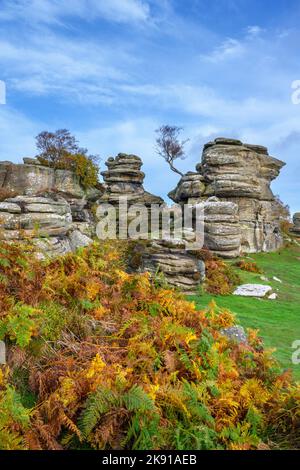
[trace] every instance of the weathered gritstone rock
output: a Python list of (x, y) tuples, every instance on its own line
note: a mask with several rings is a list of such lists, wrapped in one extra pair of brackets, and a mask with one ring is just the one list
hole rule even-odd
[(93, 241), (85, 234), (80, 232), (80, 224), (73, 223), (70, 204), (63, 198), (53, 193), (51, 197), (48, 192), (46, 196), (17, 196), (6, 200), (0, 203), (0, 239), (11, 243), (25, 241), (37, 247), (37, 256), (40, 258), (62, 255), (74, 250), (82, 246), (86, 246)]
[(199, 260), (193, 253), (186, 250), (186, 244), (183, 240), (169, 239), (162, 240), (153, 240), (145, 242), (137, 242), (131, 254), (129, 262), (129, 267), (134, 271), (143, 272), (147, 271), (154, 275), (161, 272), (168, 284), (172, 287), (176, 287), (187, 293), (197, 293), (199, 287), (205, 276), (205, 266), (202, 260)]
[(295, 213), (293, 217), (293, 226), (291, 230), (291, 232), (295, 234), (300, 236), (300, 213)]
[(179, 201), (186, 204), (188, 203), (191, 204), (198, 201), (204, 193), (205, 189), (204, 177), (201, 174), (193, 172), (189, 172), (181, 178), (180, 183), (177, 187), (173, 192), (169, 193), (169, 197), (176, 202)]
[[(98, 188), (83, 188), (78, 177), (70, 170), (55, 169), (42, 165), (37, 159), (26, 157), (23, 164), (16, 164), (9, 162), (0, 162), (0, 189), (3, 194), (18, 194), (14, 197), (8, 197), (0, 203), (0, 239), (8, 241), (20, 241), (28, 239), (37, 246), (40, 256), (53, 256), (63, 254), (75, 249), (95, 236), (96, 224), (91, 208), (92, 204), (101, 196), (103, 191)], [(75, 231), (78, 235), (71, 235)]]
[(48, 254), (57, 253), (62, 254), (70, 250), (70, 245), (68, 239), (67, 234), (71, 227), (72, 220), (70, 206), (63, 198), (53, 195), (53, 197), (29, 196), (18, 196), (6, 200), (0, 203), (0, 240), (12, 242), (27, 240), (36, 245), (38, 250), (44, 250)]
[(247, 297), (256, 297), (261, 298), (267, 296), (265, 295), (269, 293), (272, 291), (272, 287), (266, 285), (256, 284), (245, 284), (240, 286), (234, 291), (233, 295)]
[[(186, 292), (196, 292), (204, 275), (205, 269), (202, 262), (197, 259), (192, 253), (188, 253), (185, 242), (181, 240), (160, 239), (143, 242), (137, 242), (132, 254), (130, 264), (130, 270), (141, 272), (148, 271), (154, 275), (157, 272), (162, 273), (170, 286), (177, 287)], [(118, 207), (120, 199), (126, 196), (127, 200), (128, 208), (134, 204), (146, 206), (148, 210), (152, 204), (161, 206), (164, 202), (161, 198), (153, 195), (145, 191), (143, 187), (144, 173), (141, 171), (142, 161), (138, 156), (124, 154), (120, 154), (115, 158), (109, 158), (106, 163), (108, 170), (102, 173), (104, 180), (106, 190), (98, 202), (100, 204), (108, 203)], [(168, 211), (167, 206), (163, 210)], [(144, 234), (147, 238), (148, 233)]]
[(204, 205), (204, 215), (205, 219), (204, 228), (204, 246), (215, 254), (223, 257), (224, 258), (233, 258), (238, 256), (240, 251), (241, 235), (241, 228), (239, 223), (238, 210), (237, 204), (230, 202), (222, 202), (215, 199), (213, 200), (208, 200)]
[(1, 234), (1, 239), (14, 239), (16, 233), (22, 231), (22, 235), (33, 238), (38, 232), (38, 236), (59, 235), (65, 235), (70, 228), (72, 220), (70, 206), (64, 199), (57, 196), (55, 198), (45, 197), (23, 196), (17, 196), (14, 198), (9, 198), (0, 204), (0, 216), (2, 233)]
[(69, 233), (69, 240), (72, 252), (73, 251), (74, 251), (78, 248), (85, 247), (91, 244), (93, 240), (78, 230), (75, 230)]
[(119, 154), (114, 158), (109, 158), (106, 163), (108, 170), (101, 173), (104, 179), (105, 185), (105, 193), (98, 199), (98, 203), (109, 203), (115, 205), (119, 204), (120, 197), (126, 196), (128, 205), (135, 204), (142, 204), (148, 207), (152, 204), (162, 204), (163, 200), (159, 197), (146, 192), (143, 187), (143, 182), (145, 175), (142, 171), (140, 171), (142, 164), (140, 157), (133, 155)]
[(26, 157), (23, 164), (17, 164), (5, 161), (0, 163), (0, 189), (14, 192), (19, 195), (36, 195), (40, 193), (51, 192), (55, 192), (62, 195), (69, 200), (96, 200), (103, 192), (95, 188), (87, 189), (83, 188), (78, 177), (70, 170), (55, 169), (43, 165), (37, 160), (32, 158)]
[[(273, 194), (270, 187), (271, 181), (275, 179), (284, 165), (282, 161), (269, 156), (267, 148), (255, 145), (245, 144), (238, 140), (232, 139), (219, 138), (204, 146), (201, 164), (196, 165), (196, 173), (189, 172), (179, 182), (176, 189), (169, 194), (170, 198), (179, 204), (196, 204), (212, 196), (217, 197), (220, 202), (230, 202), (237, 205), (237, 214), (233, 217), (234, 225), (237, 217), (240, 228), (233, 233), (229, 227), (225, 228), (223, 240), (226, 236), (226, 230), (229, 231), (228, 247), (230, 244), (230, 237), (236, 241), (240, 237), (240, 246), (232, 248), (232, 256), (237, 256), (239, 252), (273, 251), (282, 246), (283, 241), (280, 231), (280, 207)], [(217, 245), (214, 251), (219, 251), (223, 257), (222, 250), (218, 250)], [(225, 256), (229, 254), (230, 250), (224, 250)]]

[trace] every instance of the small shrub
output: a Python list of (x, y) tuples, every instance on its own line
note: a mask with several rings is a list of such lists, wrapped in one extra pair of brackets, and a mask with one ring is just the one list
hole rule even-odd
[(217, 259), (207, 260), (205, 264), (206, 266), (206, 274), (205, 287), (208, 293), (215, 295), (227, 295), (233, 292), (234, 289), (241, 281), (240, 277), (236, 274), (233, 268), (228, 264), (221, 260)]
[(241, 260), (237, 262), (236, 261), (235, 266), (244, 271), (261, 274), (263, 273), (262, 269), (258, 267), (257, 263), (255, 262), (248, 261), (244, 260)]

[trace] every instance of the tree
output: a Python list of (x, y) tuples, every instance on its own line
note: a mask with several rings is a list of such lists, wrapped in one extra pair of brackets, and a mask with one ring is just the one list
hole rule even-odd
[(185, 156), (184, 145), (190, 140), (188, 139), (180, 142), (178, 138), (182, 128), (175, 126), (164, 125), (155, 131), (158, 135), (156, 142), (156, 151), (158, 155), (165, 159), (165, 160), (169, 165), (172, 171), (182, 176), (184, 174), (178, 170), (174, 165), (174, 161), (179, 158), (184, 160)]
[(40, 153), (37, 156), (38, 160), (43, 164), (58, 169), (70, 169), (78, 176), (82, 185), (85, 187), (97, 186), (98, 182), (98, 174), (99, 168), (98, 164), (99, 158), (94, 155), (88, 155), (88, 150), (79, 146), (75, 137), (66, 129), (60, 129), (54, 132), (42, 131), (36, 138), (36, 145)]

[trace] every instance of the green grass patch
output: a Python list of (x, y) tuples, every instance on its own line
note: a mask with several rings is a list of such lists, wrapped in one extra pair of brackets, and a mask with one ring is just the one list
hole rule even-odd
[[(259, 329), (262, 337), (267, 348), (276, 348), (275, 355), (284, 369), (292, 369), (295, 378), (300, 381), (300, 365), (292, 365), (292, 345), (295, 340), (300, 340), (300, 246), (293, 246), (274, 253), (267, 253), (251, 254), (246, 258), (254, 262), (263, 270), (263, 274), (249, 273), (236, 268), (241, 278), (243, 283), (253, 283), (270, 285), (278, 295), (278, 299), (274, 300), (238, 297), (233, 295), (221, 296), (214, 296), (206, 293), (188, 298), (194, 301), (199, 309), (204, 308), (213, 298), (218, 306), (228, 308), (237, 315), (237, 323), (246, 328)], [(282, 284), (273, 280), (274, 276), (281, 280)], [(268, 278), (268, 282), (261, 279), (262, 275)]]

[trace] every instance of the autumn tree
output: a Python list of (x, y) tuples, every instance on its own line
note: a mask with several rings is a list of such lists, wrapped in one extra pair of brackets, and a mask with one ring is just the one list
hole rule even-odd
[(36, 138), (36, 145), (39, 152), (37, 156), (38, 160), (43, 164), (58, 169), (70, 169), (78, 176), (83, 186), (88, 187), (97, 185), (98, 181), (98, 174), (99, 168), (98, 164), (99, 160), (98, 156), (88, 154), (88, 150), (79, 146), (75, 137), (66, 129), (60, 129), (54, 132), (42, 131)]
[(172, 171), (182, 176), (184, 174), (178, 170), (174, 165), (174, 161), (179, 158), (182, 159), (186, 158), (184, 148), (185, 144), (189, 141), (189, 139), (181, 141), (179, 140), (179, 136), (182, 130), (181, 127), (166, 125), (164, 125), (155, 131), (157, 133), (156, 144), (156, 151), (158, 155), (165, 159), (165, 160), (169, 165)]

